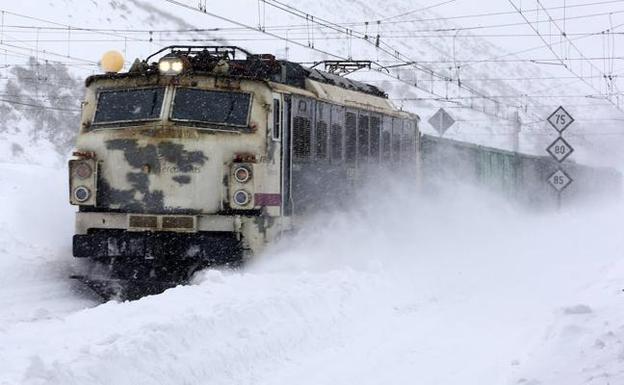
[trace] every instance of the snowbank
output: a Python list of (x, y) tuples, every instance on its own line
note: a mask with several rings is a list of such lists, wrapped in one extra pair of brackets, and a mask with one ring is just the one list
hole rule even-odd
[(0, 330), (16, 322), (36, 320), (59, 316), (85, 307), (94, 303), (75, 293), (73, 285), (68, 279), (71, 261), (71, 236), (73, 229), (73, 209), (67, 203), (68, 198), (65, 183), (67, 172), (64, 168), (51, 168), (39, 166), (0, 163), (0, 269), (2, 276), (0, 280)]
[[(77, 310), (85, 300), (67, 290), (56, 299), (41, 299), (46, 306), (57, 307), (58, 303), (71, 303), (75, 310), (70, 314), (6, 321), (0, 331), (0, 360), (6, 368), (0, 374), (0, 383), (51, 384), (173, 384), (196, 383), (237, 384), (369, 384), (392, 383), (463, 384), (506, 383), (581, 384), (590, 377), (603, 380), (607, 374), (612, 384), (624, 380), (619, 366), (624, 325), (621, 309), (612, 305), (621, 299), (622, 269), (614, 269), (624, 251), (623, 241), (613, 238), (607, 230), (617, 223), (623, 207), (583, 212), (570, 210), (555, 216), (527, 216), (493, 199), (475, 199), (473, 190), (463, 189), (434, 198), (417, 195), (407, 189), (396, 189), (384, 195), (370, 193), (367, 208), (337, 215), (315, 217), (298, 234), (276, 246), (244, 272), (203, 271), (196, 285), (172, 289), (161, 295), (127, 303), (112, 302), (84, 310)], [(24, 292), (12, 291), (12, 302), (20, 302)]]

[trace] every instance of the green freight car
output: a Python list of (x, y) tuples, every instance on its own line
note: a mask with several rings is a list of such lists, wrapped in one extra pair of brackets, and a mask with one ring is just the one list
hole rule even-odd
[(430, 186), (442, 181), (453, 181), (474, 184), (494, 192), (502, 194), (516, 202), (535, 209), (544, 209), (556, 207), (559, 193), (547, 182), (551, 175), (561, 168), (574, 180), (561, 194), (561, 199), (564, 204), (579, 203), (589, 203), (593, 201), (618, 198), (622, 189), (622, 175), (612, 168), (592, 167), (568, 161), (561, 164), (548, 156), (538, 156), (519, 153), (423, 134), (420, 139), (423, 181)]

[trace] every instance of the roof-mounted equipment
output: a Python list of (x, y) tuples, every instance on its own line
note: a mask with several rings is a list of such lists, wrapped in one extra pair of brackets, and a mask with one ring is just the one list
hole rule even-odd
[(340, 76), (345, 76), (361, 69), (365, 69), (366, 68), (371, 69), (374, 63), (372, 61), (364, 60), (349, 60), (345, 61), (339, 60), (327, 60), (315, 63), (311, 68), (314, 68), (322, 64), (324, 65), (324, 70), (329, 73)]

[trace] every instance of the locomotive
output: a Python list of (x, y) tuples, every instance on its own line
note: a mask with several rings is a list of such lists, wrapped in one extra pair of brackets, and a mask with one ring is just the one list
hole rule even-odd
[(127, 72), (109, 72), (88, 77), (74, 156), (69, 162), (70, 203), (77, 206), (73, 244), (73, 256), (89, 260), (87, 271), (75, 276), (104, 296), (119, 294), (131, 299), (187, 282), (196, 271), (211, 266), (237, 266), (261, 252), (267, 244), (294, 229), (301, 216), (340, 202), (369, 174), (383, 168), (403, 169), (417, 176), (419, 161), (419, 116), (395, 108), (381, 89), (329, 72), (266, 55), (256, 55), (234, 46), (170, 46), (134, 63)]

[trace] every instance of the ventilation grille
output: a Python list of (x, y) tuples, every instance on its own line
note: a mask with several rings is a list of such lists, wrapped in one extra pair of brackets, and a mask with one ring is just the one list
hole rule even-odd
[(193, 216), (167, 216), (145, 215), (129, 215), (128, 222), (128, 226), (129, 230), (140, 231), (140, 230), (169, 231), (178, 231), (191, 232), (196, 230), (196, 218)]
[(167, 230), (172, 229), (179, 229), (190, 230), (194, 229), (195, 225), (193, 217), (185, 216), (168, 216), (166, 217), (162, 217), (162, 228)]
[(154, 216), (145, 216), (131, 215), (129, 218), (129, 227), (131, 228), (146, 229), (144, 228), (154, 229), (158, 229), (158, 217)]

